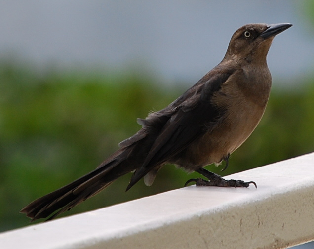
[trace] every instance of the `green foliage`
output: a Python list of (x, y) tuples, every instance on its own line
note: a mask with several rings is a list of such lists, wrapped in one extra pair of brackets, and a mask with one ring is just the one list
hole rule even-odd
[(298, 11), (299, 9), (299, 13), (303, 20), (307, 21), (309, 27), (312, 28), (314, 27), (314, 18), (313, 14), (314, 8), (314, 2), (313, 0), (309, 0), (307, 1), (306, 1), (295, 3), (295, 6)]
[[(0, 194), (2, 204), (0, 208), (0, 231), (28, 225), (30, 221), (18, 211), (31, 201), (60, 187), (76, 179), (94, 168), (117, 149), (117, 143), (130, 136), (140, 128), (135, 121), (137, 117), (145, 118), (149, 111), (162, 109), (184, 91), (158, 85), (155, 79), (144, 78), (134, 74), (100, 76), (89, 73), (69, 73), (62, 75), (50, 72), (39, 75), (26, 67), (21, 67), (3, 63), (0, 68)], [(223, 173), (227, 174), (263, 165), (306, 153), (312, 151), (314, 146), (313, 135), (314, 114), (312, 110), (314, 99), (314, 88), (309, 83), (304, 91), (273, 91), (268, 108), (263, 120), (247, 142), (232, 155), (229, 168)], [(173, 167), (165, 167), (159, 173), (153, 187), (146, 187), (141, 181), (125, 194), (125, 191), (130, 175), (123, 176), (103, 192), (63, 215), (68, 215), (111, 205), (181, 187), (190, 177), (196, 177), (195, 173), (189, 175), (182, 171)], [(219, 168), (208, 166), (211, 170), (221, 173)]]

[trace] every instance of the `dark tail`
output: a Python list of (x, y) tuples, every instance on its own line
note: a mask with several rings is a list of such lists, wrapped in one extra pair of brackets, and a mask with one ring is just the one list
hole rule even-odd
[[(97, 168), (73, 182), (57, 190), (34, 201), (27, 206), (23, 208), (20, 212), (24, 213), (33, 220), (44, 218), (52, 219), (61, 213), (72, 208), (101, 191), (108, 186), (119, 177), (134, 170), (136, 174), (133, 176), (127, 189), (128, 189), (132, 186), (155, 166), (157, 167), (164, 162), (162, 161), (158, 161), (143, 169), (137, 172), (142, 166), (152, 146), (155, 142), (156, 138), (170, 117), (168, 108), (150, 116), (148, 120), (140, 120), (137, 122), (143, 126), (139, 131), (129, 138), (119, 143), (120, 149), (105, 161)], [(153, 182), (153, 177), (149, 184)], [(163, 116), (164, 111), (167, 115)], [(158, 169), (153, 172), (157, 173)]]
[(119, 150), (107, 160), (94, 170), (71, 183), (34, 201), (27, 206), (23, 208), (20, 212), (24, 213), (33, 220), (49, 217), (48, 220), (52, 219), (61, 213), (70, 209), (101, 191), (112, 183), (115, 179), (137, 168), (137, 165), (133, 163), (129, 164), (128, 160), (129, 150), (124, 148)]

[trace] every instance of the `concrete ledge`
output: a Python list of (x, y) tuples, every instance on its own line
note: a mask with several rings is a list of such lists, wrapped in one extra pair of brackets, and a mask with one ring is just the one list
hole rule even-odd
[(8, 249), (27, 248), (37, 249), (54, 248), (84, 248), (88, 249), (105, 248), (205, 248), (284, 248), (303, 243), (314, 239), (314, 153), (300, 157), (239, 173), (225, 177), (246, 180), (253, 180), (258, 184), (258, 188), (251, 187), (247, 189), (234, 188), (200, 187), (192, 186), (121, 204), (57, 220), (7, 232), (0, 234), (0, 247)]

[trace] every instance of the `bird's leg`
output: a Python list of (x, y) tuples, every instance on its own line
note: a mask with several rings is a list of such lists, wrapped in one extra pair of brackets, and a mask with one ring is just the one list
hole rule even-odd
[(226, 163), (225, 167), (220, 171), (223, 171), (227, 169), (229, 164), (230, 153), (227, 153), (229, 154), (225, 157), (224, 157), (223, 161), (224, 160)]
[(228, 187), (249, 187), (250, 184), (253, 184), (257, 189), (257, 187), (256, 183), (252, 181), (246, 182), (245, 182), (241, 180), (237, 180), (231, 179), (232, 180), (227, 180), (223, 178), (219, 175), (209, 171), (203, 168), (200, 168), (195, 171), (206, 177), (209, 180), (205, 180), (201, 178), (193, 179), (188, 180), (185, 184), (186, 187), (189, 183), (194, 182), (196, 183), (196, 186), (209, 186)]

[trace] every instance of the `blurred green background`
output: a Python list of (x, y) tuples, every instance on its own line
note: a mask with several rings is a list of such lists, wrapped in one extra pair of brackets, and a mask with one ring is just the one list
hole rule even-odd
[[(0, 61), (0, 201), (0, 232), (29, 225), (29, 220), (18, 211), (33, 200), (54, 190), (72, 181), (93, 169), (118, 148), (117, 144), (137, 131), (140, 127), (136, 122), (136, 117), (145, 118), (149, 112), (163, 108), (185, 91), (187, 85), (169, 85), (161, 79), (135, 70), (111, 71), (99, 73), (95, 70), (77, 70), (62, 72), (49, 68), (43, 71), (14, 59), (10, 58)], [(247, 141), (231, 156), (229, 168), (223, 172), (213, 166), (207, 167), (212, 171), (225, 175), (268, 164), (314, 151), (314, 110), (314, 75), (310, 72), (306, 75), (300, 75), (296, 78), (286, 79), (276, 78), (267, 109), (262, 121)], [(125, 192), (130, 176), (129, 174), (119, 179), (104, 191), (68, 212), (64, 213), (61, 217), (99, 208), (182, 187), (186, 181), (196, 175), (187, 173), (170, 165), (160, 171), (153, 186), (147, 188), (141, 181), (129, 191)], [(312, 17), (313, 3), (303, 9)], [(285, 89), (279, 85), (289, 85)]]

